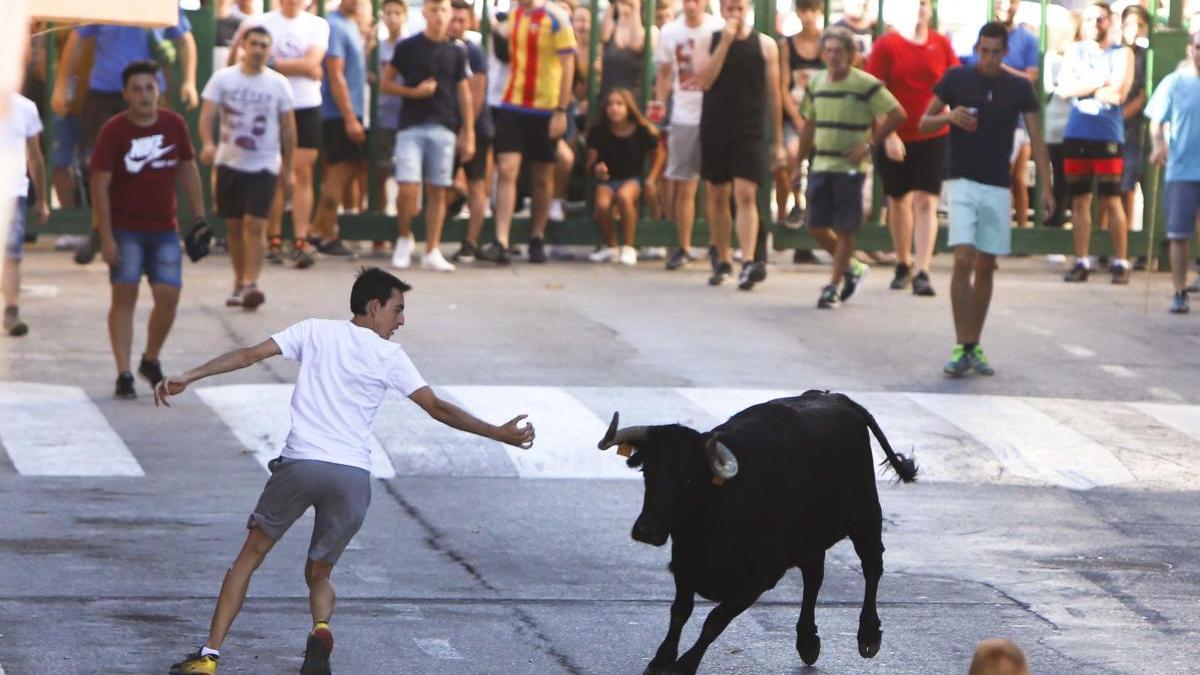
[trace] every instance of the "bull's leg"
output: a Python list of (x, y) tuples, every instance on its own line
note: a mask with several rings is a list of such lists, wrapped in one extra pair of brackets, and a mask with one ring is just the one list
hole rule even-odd
[(884, 549), (881, 537), (881, 529), (877, 526), (868, 532), (850, 536), (860, 561), (865, 581), (864, 603), (861, 610), (857, 637), (860, 655), (865, 658), (872, 658), (878, 653), (882, 637), (881, 624), (878, 616), (876, 602), (878, 586), (883, 570), (882, 554)]
[(731, 621), (756, 601), (761, 592), (753, 591), (724, 601), (712, 610), (706, 619), (697, 642), (680, 658), (672, 672), (687, 675), (691, 675), (696, 672), (707, 649), (725, 629)]
[(656, 654), (644, 672), (644, 675), (653, 675), (661, 673), (668, 673), (676, 661), (681, 633), (684, 626), (690, 617), (694, 606), (694, 594), (691, 589), (683, 587), (676, 578), (676, 594), (670, 610), (670, 623), (667, 635), (658, 649)]
[(818, 595), (823, 581), (825, 557), (825, 551), (820, 553), (803, 562), (799, 566), (803, 576), (803, 601), (800, 616), (796, 626), (796, 648), (804, 663), (811, 666), (819, 657), (821, 644), (815, 619), (815, 608)]

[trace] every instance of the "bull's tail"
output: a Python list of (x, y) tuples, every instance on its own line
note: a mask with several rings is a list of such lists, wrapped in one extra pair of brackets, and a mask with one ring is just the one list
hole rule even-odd
[(886, 454), (886, 458), (880, 465), (890, 467), (902, 482), (910, 483), (915, 481), (918, 473), (918, 468), (914, 460), (900, 453), (894, 451), (875, 419), (865, 408), (845, 395), (840, 395), (862, 414), (868, 427)]

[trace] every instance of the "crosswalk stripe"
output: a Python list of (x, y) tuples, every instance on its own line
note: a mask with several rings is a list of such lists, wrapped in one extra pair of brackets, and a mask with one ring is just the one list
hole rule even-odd
[(425, 653), (430, 656), (438, 659), (447, 660), (464, 660), (464, 657), (445, 639), (431, 639), (413, 638), (414, 643)]
[(142, 468), (102, 413), (82, 389), (78, 387), (18, 382), (0, 382), (0, 420), (5, 420), (0, 437), (17, 472), (26, 476), (144, 476)]
[(1083, 489), (1132, 482), (1135, 478), (1107, 449), (1072, 429), (1059, 423), (1020, 398), (995, 396), (970, 396), (922, 393), (908, 395), (924, 407), (974, 436), (995, 454), (1006, 470), (1021, 477), (1074, 489)]
[[(245, 384), (204, 387), (197, 390), (197, 394), (212, 409), (233, 432), (246, 449), (253, 454), (258, 462), (265, 468), (270, 460), (279, 455), (290, 429), (290, 404), (293, 386), (289, 384)], [(371, 435), (370, 442), (372, 473), (376, 478), (393, 478), (396, 474), (394, 467), (377, 440)]]
[(1131, 403), (1130, 406), (1160, 422), (1200, 442), (1200, 406), (1159, 403)]
[[(380, 407), (374, 423), (374, 434), (390, 457), (398, 475), (409, 476), (517, 477), (517, 469), (502, 445), (450, 429), (433, 419), (415, 404), (397, 396), (388, 396)], [(454, 403), (460, 403), (450, 392), (437, 388), (437, 395)]]

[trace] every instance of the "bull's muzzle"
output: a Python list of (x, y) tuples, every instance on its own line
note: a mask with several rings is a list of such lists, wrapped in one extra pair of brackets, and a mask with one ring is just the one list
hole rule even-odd
[(665, 544), (668, 538), (668, 532), (646, 524), (643, 518), (639, 517), (635, 523), (632, 530), (631, 537), (636, 541), (654, 546), (661, 546)]

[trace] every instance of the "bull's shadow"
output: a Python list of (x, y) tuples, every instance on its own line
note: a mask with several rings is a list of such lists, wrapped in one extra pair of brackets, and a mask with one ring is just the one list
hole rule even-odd
[[(630, 534), (634, 540), (659, 547), (672, 540), (670, 567), (676, 587), (668, 633), (644, 673), (695, 673), (706, 651), (731, 622), (794, 567), (801, 569), (804, 590), (801, 611), (796, 627), (796, 650), (809, 667), (818, 660), (821, 648), (814, 613), (823, 577), (826, 550), (848, 537), (860, 560), (866, 584), (857, 634), (859, 654), (867, 659), (877, 655), (883, 637), (876, 607), (877, 588), (883, 571), (882, 517), (870, 444), (872, 433), (885, 451), (887, 464), (904, 483), (916, 480), (915, 462), (893, 451), (874, 418), (861, 406), (843, 394), (815, 391), (751, 406), (705, 434), (678, 424), (619, 428), (617, 412), (599, 447), (603, 451), (616, 445), (629, 466), (644, 473), (644, 504)], [(681, 656), (677, 655), (681, 633), (692, 613), (696, 594), (718, 604), (706, 617), (697, 642)], [(796, 672), (818, 672), (806, 667)]]

